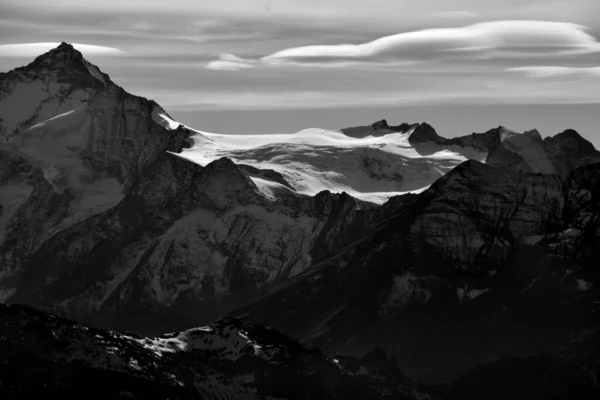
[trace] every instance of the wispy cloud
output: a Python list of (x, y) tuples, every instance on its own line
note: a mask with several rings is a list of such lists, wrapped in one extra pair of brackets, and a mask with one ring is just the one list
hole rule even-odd
[(402, 61), (421, 61), (445, 59), (463, 59), (515, 57), (573, 55), (600, 52), (600, 43), (592, 36), (586, 32), (584, 27), (576, 24), (559, 22), (537, 21), (497, 21), (476, 24), (459, 28), (426, 29), (387, 36), (368, 42), (360, 44), (317, 45), (288, 48), (260, 58), (253, 63), (246, 61), (247, 68), (253, 65), (283, 64), (287, 62), (317, 64), (345, 61), (382, 63)]
[(454, 10), (450, 11), (446, 11), (434, 14), (434, 18), (446, 19), (455, 20), (467, 19), (471, 19), (479, 17), (479, 15), (475, 13), (470, 11), (460, 10)]
[(249, 68), (253, 68), (253, 65), (247, 63), (231, 61), (219, 60), (215, 60), (217, 61), (212, 61), (206, 64), (205, 68), (212, 70), (237, 70)]
[[(0, 44), (0, 57), (35, 57), (52, 49), (58, 46), (61, 43), (21, 43), (17, 44)], [(112, 55), (125, 54), (122, 50), (116, 48), (78, 43), (72, 43), (75, 47), (85, 55)]]
[(577, 67), (555, 66), (529, 66), (525, 67), (508, 68), (508, 71), (515, 72), (520, 72), (526, 74), (528, 77), (535, 78), (566, 77), (571, 76), (584, 76), (600, 77), (600, 67)]
[(359, 107), (365, 108), (410, 106), (444, 104), (484, 105), (535, 104), (591, 104), (600, 102), (600, 95), (591, 90), (587, 91), (583, 88), (577, 92), (568, 92), (569, 87), (553, 86), (523, 86), (515, 82), (508, 84), (501, 82), (494, 82), (487, 85), (471, 85), (466, 81), (462, 81), (463, 89), (458, 85), (446, 86), (449, 90), (441, 90), (437, 87), (429, 87), (418, 90), (398, 91), (336, 90), (285, 90), (258, 92), (260, 91), (229, 91), (179, 92), (175, 93), (167, 91), (161, 92), (154, 90), (157, 99), (161, 105), (173, 111), (211, 110), (215, 111), (232, 110), (288, 110)]

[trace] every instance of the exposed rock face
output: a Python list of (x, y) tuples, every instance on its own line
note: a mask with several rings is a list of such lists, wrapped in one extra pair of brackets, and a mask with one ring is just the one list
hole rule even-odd
[(255, 167), (249, 165), (239, 164), (239, 168), (245, 173), (249, 176), (254, 177), (265, 179), (269, 181), (278, 183), (283, 185), (291, 189), (293, 189), (289, 182), (279, 173), (273, 170), (262, 170)]
[(429, 382), (447, 381), (477, 366), (509, 356), (520, 357), (542, 352), (553, 352), (573, 333), (595, 326), (597, 319), (594, 303), (600, 299), (600, 279), (594, 260), (598, 256), (600, 203), (598, 199), (600, 163), (576, 168), (565, 181), (556, 175), (526, 174), (470, 161), (462, 164), (439, 180), (428, 190), (398, 208), (366, 236), (294, 279), (294, 283), (234, 313), (246, 319), (272, 325), (307, 343), (322, 347), (326, 352), (361, 355), (377, 345), (396, 358), (400, 367), (408, 376)]
[(570, 129), (551, 137), (545, 138), (543, 144), (545, 150), (558, 172), (564, 174), (578, 166), (600, 161), (600, 154), (589, 141), (585, 139), (574, 130)]
[(96, 93), (104, 89), (108, 83), (108, 76), (84, 59), (79, 51), (75, 50), (71, 45), (63, 43), (58, 47), (36, 58), (32, 63), (25, 67), (18, 68), (8, 73), (0, 73), (0, 143), (39, 122), (69, 111), (85, 103)]
[[(461, 164), (422, 193), (395, 197), (379, 207), (348, 195), (323, 191), (313, 197), (298, 194), (279, 171), (235, 163), (226, 156), (201, 166), (184, 158), (181, 152), (190, 145), (191, 130), (173, 121), (157, 103), (126, 93), (69, 46), (62, 45), (25, 67), (4, 75), (0, 96), (1, 111), (18, 101), (21, 93), (43, 93), (29, 97), (30, 115), (1, 121), (4, 141), (0, 147), (0, 302), (28, 304), (98, 326), (132, 330), (150, 335), (202, 325), (227, 313), (276, 327), (306, 344), (321, 346), (328, 354), (367, 355), (360, 361), (397, 376), (389, 362), (390, 356), (408, 376), (431, 382), (448, 380), (477, 366), (509, 356), (518, 357), (557, 350), (572, 333), (590, 328), (597, 317), (592, 305), (598, 300), (600, 279), (596, 266), (600, 245), (600, 164), (592, 164), (598, 152), (572, 130), (542, 141), (538, 132), (518, 134), (502, 127), (480, 134), (445, 140), (427, 123), (390, 127), (384, 119), (367, 130), (353, 131), (359, 137), (394, 132), (417, 158), (395, 157), (376, 148), (345, 148), (346, 169), (359, 169), (372, 179), (408, 182), (427, 177), (429, 183), (459, 162), (430, 165), (426, 156), (431, 144), (488, 152), (487, 165), (472, 160)], [(291, 147), (271, 147), (282, 154)], [(156, 390), (171, 390), (172, 382)]]
[[(568, 130), (557, 135), (543, 139), (538, 131), (534, 129), (521, 134), (510, 130), (502, 126), (483, 133), (478, 133), (449, 139), (439, 136), (433, 127), (426, 123), (415, 125), (408, 141), (417, 148), (423, 144), (430, 143), (442, 146), (466, 148), (487, 152), (486, 164), (512, 169), (521, 172), (528, 172), (548, 174), (567, 174), (575, 167), (600, 161), (600, 154), (591, 143), (583, 138), (575, 130)], [(385, 119), (374, 124), (372, 128), (393, 131), (395, 127), (389, 127)], [(408, 128), (406, 124), (398, 126)], [(401, 130), (406, 133), (409, 129)], [(348, 134), (346, 130), (341, 131)]]
[[(0, 385), (4, 397), (12, 399), (25, 399), (39, 396), (58, 395), (62, 398), (75, 398), (88, 397), (93, 392), (94, 397), (160, 399), (273, 399), (420, 399), (431, 398), (417, 391), (408, 381), (364, 365), (361, 360), (346, 358), (341, 361), (324, 356), (319, 350), (307, 349), (279, 332), (258, 325), (244, 324), (234, 319), (221, 320), (209, 326), (153, 337), (96, 329), (26, 307), (0, 305), (0, 348), (2, 352), (0, 363)], [(356, 364), (356, 369), (346, 365)]]
[[(174, 126), (167, 114), (154, 102), (127, 93), (103, 75), (102, 87), (94, 85), (86, 102), (68, 104), (73, 110), (14, 133), (0, 148), (0, 198), (2, 222), (0, 229), (0, 300), (35, 305), (99, 325), (146, 331), (155, 331), (209, 321), (273, 285), (301, 272), (335, 248), (357, 237), (375, 216), (368, 213), (375, 205), (359, 201), (345, 194), (323, 193), (313, 198), (292, 193), (275, 198), (268, 197), (257, 188), (251, 177), (258, 177), (290, 187), (278, 172), (237, 165), (225, 157), (202, 167), (176, 155), (188, 145), (189, 131), (180, 125)], [(33, 79), (47, 79), (38, 65), (50, 65), (52, 79), (68, 85), (72, 76), (67, 67), (86, 65), (79, 52), (67, 45), (62, 45), (20, 71)], [(83, 79), (85, 71), (77, 69), (79, 87), (96, 79), (91, 72)], [(51, 68), (54, 58), (60, 67)]]
[(427, 142), (433, 142), (438, 143), (442, 137), (438, 136), (434, 128), (430, 125), (426, 123), (420, 123), (415, 129), (410, 136), (409, 141), (411, 144)]
[(378, 121), (369, 126), (360, 126), (341, 129), (341, 132), (350, 137), (361, 138), (369, 136), (381, 136), (395, 132), (406, 133), (417, 128), (419, 124), (402, 123), (396, 126), (390, 126), (384, 118), (383, 120)]

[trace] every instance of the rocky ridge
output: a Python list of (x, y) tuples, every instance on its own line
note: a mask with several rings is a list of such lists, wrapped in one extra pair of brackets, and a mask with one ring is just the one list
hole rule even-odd
[[(366, 398), (389, 399), (433, 399), (429, 395), (418, 391), (410, 381), (386, 372), (385, 360), (378, 362), (378, 354), (360, 360), (348, 357), (339, 359), (327, 357), (317, 350), (306, 348), (277, 331), (253, 324), (244, 324), (234, 319), (224, 319), (207, 326), (151, 337), (92, 328), (57, 316), (36, 311), (28, 307), (0, 305), (0, 348), (2, 352), (0, 363), (0, 391), (4, 398), (23, 399), (39, 396), (56, 395), (66, 399), (86, 397), (91, 393), (111, 399), (132, 398), (155, 399), (204, 399), (208, 400), (245, 399), (362, 399)], [(104, 384), (109, 378), (111, 384)]]
[(598, 199), (600, 163), (575, 168), (566, 180), (557, 175), (527, 174), (470, 161), (462, 164), (436, 182), (431, 188), (389, 214), (381, 224), (361, 238), (293, 279), (293, 283), (232, 314), (243, 319), (269, 325), (288, 333), (305, 343), (321, 347), (326, 353), (361, 354), (377, 345), (397, 359), (399, 367), (409, 376), (429, 383), (452, 380), (478, 366), (507, 357), (523, 357), (533, 354), (553, 354), (572, 334), (595, 327), (600, 297), (598, 272), (595, 264), (600, 242), (600, 205)]
[[(105, 326), (143, 330), (162, 325), (148, 319), (149, 315), (176, 325), (182, 321), (207, 322), (278, 282), (300, 273), (337, 245), (353, 238), (374, 218), (368, 211), (375, 205), (359, 201), (347, 195), (324, 192), (313, 198), (288, 191), (273, 198), (259, 191), (251, 177), (287, 185), (277, 172), (235, 164), (225, 157), (202, 167), (176, 155), (189, 145), (190, 130), (173, 121), (155, 102), (126, 93), (104, 76), (104, 86), (89, 88), (94, 94), (80, 104), (68, 103), (72, 110), (13, 134), (0, 148), (0, 198), (2, 222), (0, 226), (0, 300), (29, 304)], [(17, 72), (16, 81), (24, 74), (40, 81), (51, 79), (38, 70), (40, 65), (52, 65), (53, 59), (66, 60), (71, 64), (85, 65), (81, 54), (68, 45), (62, 45)], [(53, 79), (69, 87), (72, 74), (59, 67), (49, 68)], [(91, 72), (85, 81), (77, 72), (77, 85), (95, 79)]]
[[(207, 323), (228, 313), (247, 321), (271, 325), (305, 344), (320, 346), (328, 355), (342, 354), (361, 357), (380, 347), (408, 376), (429, 382), (447, 380), (504, 357), (526, 357), (534, 353), (553, 354), (574, 333), (591, 328), (595, 319), (594, 302), (598, 300), (598, 274), (593, 260), (598, 257), (599, 219), (597, 151), (577, 134), (570, 131), (541, 141), (539, 133), (516, 134), (503, 128), (464, 137), (452, 145), (488, 150), (488, 166), (472, 160), (459, 165), (422, 193), (394, 197), (381, 206), (325, 191), (313, 197), (295, 193), (278, 171), (262, 169), (220, 158), (202, 167), (178, 155), (191, 144), (192, 130), (177, 123), (153, 101), (134, 96), (87, 68), (74, 74), (59, 65), (87, 65), (73, 47), (62, 45), (23, 69), (3, 75), (0, 111), (23, 91), (16, 84), (61, 84), (51, 108), (44, 108), (46, 97), (33, 107), (34, 116), (11, 125), (2, 120), (5, 141), (0, 147), (0, 302), (27, 304), (100, 327), (132, 330), (150, 336)], [(405, 130), (417, 151), (426, 152), (430, 143), (442, 140), (428, 124), (407, 124), (391, 128)], [(372, 128), (383, 134), (390, 129), (386, 122)], [(271, 182), (269, 192), (256, 182)], [(78, 96), (68, 94), (76, 86)]]
[(408, 141), (418, 149), (429, 144), (433, 144), (446, 147), (472, 148), (478, 151), (487, 152), (486, 164), (513, 169), (517, 171), (550, 174), (567, 174), (575, 167), (600, 161), (600, 153), (593, 145), (574, 130), (569, 129), (554, 136), (550, 136), (543, 139), (540, 133), (535, 129), (527, 131), (521, 134), (501, 126), (484, 132), (452, 138), (445, 138), (439, 135), (432, 126), (426, 123), (411, 124), (405, 123), (395, 126), (390, 126), (385, 119), (374, 123), (369, 127), (358, 127), (342, 129), (341, 132), (352, 137), (381, 136), (396, 132), (410, 135)]

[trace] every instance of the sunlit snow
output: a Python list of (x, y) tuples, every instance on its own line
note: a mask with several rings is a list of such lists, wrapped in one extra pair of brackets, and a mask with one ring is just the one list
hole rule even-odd
[[(299, 194), (315, 195), (325, 189), (335, 193), (345, 192), (357, 198), (379, 204), (383, 203), (393, 196), (410, 192), (422, 192), (437, 179), (462, 162), (472, 158), (483, 162), (487, 154), (470, 149), (446, 148), (432, 144), (425, 144), (418, 150), (408, 142), (410, 133), (392, 133), (378, 137), (351, 138), (338, 131), (311, 128), (294, 133), (270, 134), (243, 134), (229, 135), (200, 131), (187, 127), (194, 132), (192, 148), (185, 150), (178, 155), (203, 166), (222, 157), (227, 157), (240, 164), (246, 164), (262, 169), (270, 169), (279, 172)], [(272, 198), (274, 190), (283, 190), (278, 185), (252, 178), (267, 197)], [(173, 129), (179, 124), (158, 111), (154, 117), (161, 125)]]

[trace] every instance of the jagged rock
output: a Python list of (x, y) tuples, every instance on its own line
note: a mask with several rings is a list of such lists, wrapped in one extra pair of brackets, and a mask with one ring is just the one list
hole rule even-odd
[(264, 179), (281, 184), (291, 189), (294, 189), (289, 182), (278, 172), (270, 169), (266, 170), (257, 168), (250, 165), (238, 164), (239, 168), (246, 174), (252, 177), (256, 177)]
[(154, 331), (209, 321), (271, 286), (297, 275), (335, 248), (355, 239), (373, 219), (369, 211), (375, 205), (359, 201), (345, 194), (322, 193), (314, 198), (289, 192), (287, 196), (273, 199), (262, 193), (250, 177), (257, 176), (290, 187), (278, 173), (235, 164), (230, 159), (222, 158), (202, 167), (177, 155), (186, 147), (193, 132), (175, 122), (155, 102), (126, 93), (103, 74), (102, 86), (85, 87), (96, 79), (87, 62), (71, 46), (63, 44), (19, 71), (32, 79), (59, 82), (70, 88), (72, 76), (70, 68), (76, 68), (77, 87), (90, 91), (90, 97), (79, 103), (71, 99), (72, 110), (13, 133), (0, 149), (0, 200), (2, 216), (0, 228), (0, 300), (28, 304), (78, 318), (96, 325)]
[(374, 123), (369, 126), (360, 126), (341, 129), (341, 132), (348, 136), (358, 138), (363, 138), (369, 136), (383, 136), (394, 132), (406, 133), (417, 128), (418, 124), (402, 123), (396, 126), (390, 126), (387, 121), (384, 119)]
[(0, 73), (0, 143), (13, 136), (17, 135), (35, 124), (72, 110), (88, 101), (94, 95), (105, 88), (108, 83), (108, 76), (84, 59), (79, 51), (75, 50), (72, 46), (63, 42), (60, 46), (38, 57), (30, 64), (7, 73)]
[(374, 130), (386, 129), (390, 129), (390, 128), (386, 120), (384, 119), (374, 123), (371, 125)]
[(428, 395), (417, 390), (410, 382), (398, 376), (389, 376), (360, 363), (361, 373), (354, 373), (337, 360), (324, 356), (319, 350), (306, 348), (277, 331), (262, 326), (242, 323), (234, 319), (220, 320), (209, 326), (190, 329), (154, 337), (96, 329), (26, 307), (0, 305), (0, 348), (2, 355), (0, 362), (0, 385), (3, 395), (13, 399), (24, 399), (38, 396), (59, 395), (63, 398), (79, 398), (91, 394), (112, 398), (177, 399), (307, 399), (421, 399)]
[(431, 142), (437, 143), (442, 137), (438, 136), (434, 128), (430, 125), (426, 123), (420, 123), (412, 133), (409, 138), (409, 142), (412, 144), (416, 143)]
[(554, 136), (545, 138), (543, 142), (544, 149), (553, 163), (557, 171), (562, 174), (566, 174), (574, 168), (579, 166), (596, 162), (600, 162), (600, 152), (596, 150), (592, 144), (580, 135), (575, 130), (569, 129)]
[(599, 221), (598, 180), (600, 163), (577, 168), (566, 181), (555, 175), (527, 174), (468, 161), (438, 180), (430, 189), (401, 205), (364, 237), (320, 262), (318, 270), (310, 269), (291, 284), (233, 313), (246, 319), (271, 325), (309, 344), (321, 347), (329, 354), (363, 355), (378, 346), (397, 359), (400, 369), (410, 377), (427, 382), (438, 382), (456, 378), (476, 366), (510, 356), (520, 357), (535, 353), (551, 352), (573, 332), (593, 326), (597, 320), (593, 303), (599, 301), (600, 276), (593, 262), (599, 255)]
[[(337, 153), (347, 169), (368, 176), (365, 186), (387, 180), (393, 188), (423, 179), (420, 189), (436, 181), (424, 193), (398, 196), (379, 207), (346, 194), (323, 191), (314, 196), (300, 195), (282, 174), (220, 157), (199, 166), (181, 151), (205, 139), (207, 148), (216, 145), (211, 137), (177, 123), (155, 102), (128, 94), (86, 63), (73, 48), (64, 44), (25, 67), (1, 76), (0, 105), (14, 104), (23, 93), (29, 93), (27, 116), (1, 121), (0, 174), (0, 302), (29, 304), (99, 326), (125, 329), (154, 335), (169, 330), (184, 330), (229, 313), (250, 320), (266, 322), (308, 344), (320, 346), (329, 354), (359, 357), (379, 347), (411, 377), (427, 381), (444, 380), (503, 357), (553, 351), (571, 332), (589, 327), (600, 281), (595, 263), (600, 241), (598, 180), (600, 164), (588, 164), (596, 159), (596, 150), (571, 131), (543, 140), (534, 132), (520, 135), (503, 127), (459, 138), (444, 139), (428, 124), (389, 126), (387, 122), (348, 133), (363, 137), (398, 133), (394, 139), (417, 155), (413, 158), (372, 147), (345, 149)], [(431, 164), (427, 157), (445, 146), (461, 149), (452, 160)], [(381, 366), (386, 363), (377, 351), (365, 359)], [(487, 152), (489, 166), (475, 161), (459, 161), (480, 156)], [(254, 151), (247, 156), (256, 159), (267, 153)], [(290, 147), (272, 147), (267, 150), (290, 151)], [(228, 320), (223, 324), (238, 327), (239, 322)]]

